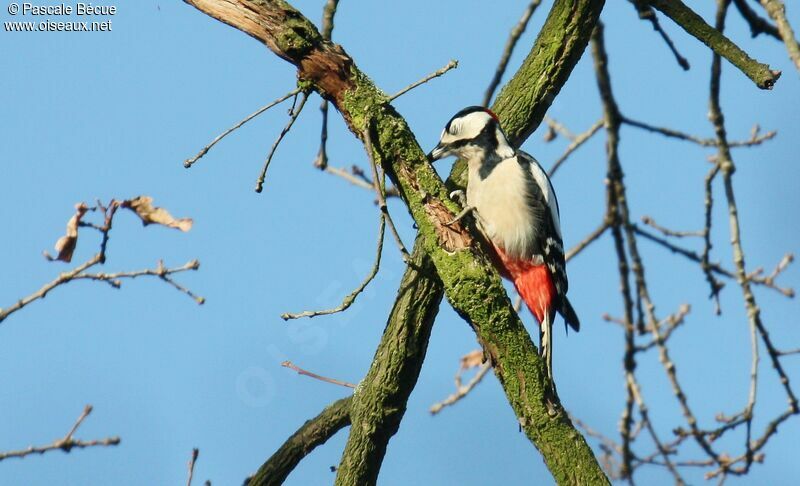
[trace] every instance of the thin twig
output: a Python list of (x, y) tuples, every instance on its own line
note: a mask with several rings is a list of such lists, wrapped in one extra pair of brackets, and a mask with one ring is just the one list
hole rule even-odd
[(279, 104), (300, 92), (302, 88), (296, 88), (285, 95), (264, 106), (246, 117), (235, 125), (228, 129), (218, 136), (202, 149), (198, 153), (198, 154), (184, 161), (184, 167), (189, 168), (202, 157), (216, 144), (225, 137), (251, 120), (278, 104)]
[(687, 59), (682, 56), (678, 51), (673, 42), (663, 29), (660, 24), (655, 11), (642, 0), (633, 0), (633, 3), (639, 15), (640, 19), (649, 21), (656, 32), (658, 32), (674, 56), (681, 68), (685, 71), (690, 69), (690, 65)]
[(771, 18), (775, 22), (778, 32), (783, 40), (790, 58), (795, 66), (800, 72), (800, 46), (795, 37), (794, 31), (787, 19), (785, 13), (785, 7), (783, 1), (779, 0), (760, 0), (761, 4)]
[(374, 184), (370, 181), (366, 181), (362, 178), (345, 169), (329, 166), (327, 166), (323, 169), (328, 173), (337, 176), (356, 186), (372, 191), (374, 190)]
[(578, 137), (564, 125), (558, 121), (546, 115), (544, 118), (545, 123), (547, 124), (549, 129), (554, 133), (560, 134), (569, 140), (573, 141)]
[(258, 194), (262, 192), (266, 174), (272, 159), (277, 148), (284, 137), (290, 130), (302, 111), (309, 96), (309, 92), (303, 92), (301, 100), (299, 104), (296, 108), (292, 107), (289, 112), (289, 120), (273, 144), (267, 157), (264, 165), (257, 180), (255, 190)]
[(319, 169), (324, 170), (328, 169), (327, 143), (328, 133), (328, 100), (323, 99), (320, 106), (321, 116), (321, 124), (320, 145), (317, 156), (314, 161), (313, 166)]
[(80, 272), (71, 279), (76, 280), (83, 279), (88, 280), (103, 281), (115, 288), (120, 288), (122, 284), (121, 279), (133, 279), (144, 276), (156, 276), (163, 280), (191, 298), (201, 305), (205, 303), (205, 299), (195, 294), (189, 290), (181, 286), (169, 277), (170, 275), (188, 271), (195, 271), (199, 269), (200, 265), (198, 260), (192, 260), (179, 267), (167, 268), (163, 265), (163, 261), (159, 261), (157, 267), (153, 269), (147, 269), (135, 271), (127, 271), (112, 273), (92, 273)]
[(386, 221), (384, 213), (380, 213), (379, 228), (375, 261), (369, 274), (355, 290), (345, 297), (340, 305), (331, 309), (315, 311), (306, 311), (299, 313), (285, 313), (280, 316), (284, 320), (296, 319), (306, 317), (312, 318), (317, 316), (334, 314), (345, 311), (351, 306), (358, 296), (377, 275), (380, 265), (384, 238)]
[(86, 441), (74, 439), (74, 435), (83, 422), (93, 410), (92, 405), (86, 405), (83, 411), (66, 435), (62, 438), (56, 440), (51, 444), (43, 446), (31, 446), (25, 449), (0, 453), (0, 461), (11, 458), (21, 458), (33, 454), (43, 454), (50, 451), (59, 449), (68, 454), (74, 448), (83, 448), (101, 446), (114, 446), (120, 444), (120, 438), (116, 436), (98, 440)]
[(665, 227), (661, 226), (651, 217), (647, 216), (643, 216), (641, 219), (643, 223), (657, 230), (666, 236), (679, 237), (705, 237), (705, 231), (678, 231), (669, 229)]
[(429, 410), (432, 415), (439, 413), (445, 407), (453, 405), (469, 394), (475, 386), (479, 384), (492, 367), (490, 359), (481, 364), (476, 373), (467, 384), (457, 388), (456, 392), (455, 392), (442, 401), (432, 405)]
[[(702, 257), (697, 253), (674, 244), (633, 224), (633, 230), (639, 235), (673, 252), (681, 255), (695, 262), (702, 263)], [(758, 285), (761, 285), (774, 290), (787, 297), (794, 297), (795, 293), (792, 288), (782, 288), (766, 278), (755, 275), (749, 275), (748, 280)], [(708, 268), (715, 273), (735, 280), (737, 277), (734, 272), (723, 267), (718, 263), (709, 263)]]
[(411, 262), (411, 257), (404, 244), (389, 213), (385, 193), (385, 174), (381, 173), (379, 178), (378, 165), (375, 159), (373, 146), (369, 126), (363, 133), (365, 147), (370, 163), (375, 192), (378, 198), (379, 208), (388, 224), (390, 230), (400, 251), (403, 261), (407, 264)]
[(334, 26), (334, 18), (337, 11), (339, 0), (327, 0), (323, 10), (322, 23), (321, 33), (324, 40), (331, 40)]
[(582, 241), (566, 252), (565, 260), (568, 261), (576, 256), (592, 243), (605, 233), (605, 232), (610, 226), (610, 222), (604, 221), (593, 231), (586, 236)]
[(500, 60), (490, 83), (484, 95), (482, 106), (488, 107), (493, 96), (507, 68), (508, 63), (515, 47), (524, 32), (531, 17), (541, 2), (541, 0), (532, 0), (526, 8), (518, 22), (512, 29), (507, 40)]
[(356, 385), (351, 383), (331, 378), (325, 377), (309, 371), (303, 369), (297, 366), (290, 361), (282, 361), (281, 366), (288, 368), (296, 372), (301, 375), (307, 376), (321, 381), (345, 387), (355, 389)]
[(719, 172), (720, 165), (716, 163), (706, 176), (704, 182), (705, 193), (704, 206), (704, 217), (705, 221), (703, 233), (704, 243), (700, 264), (710, 288), (710, 297), (714, 299), (715, 307), (715, 313), (720, 316), (721, 313), (720, 292), (724, 285), (715, 278), (709, 262), (712, 245), (711, 240), (712, 212), (713, 204), (713, 181)]
[(82, 264), (70, 271), (61, 274), (54, 280), (46, 284), (37, 291), (30, 295), (19, 300), (14, 304), (4, 309), (0, 309), (0, 322), (2, 322), (9, 316), (15, 312), (23, 308), (27, 305), (37, 300), (44, 298), (51, 290), (72, 280), (75, 276), (99, 263), (100, 261), (100, 254), (98, 253)]
[(393, 95), (389, 96), (389, 101), (392, 101), (406, 93), (411, 90), (419, 86), (428, 82), (433, 79), (441, 76), (450, 70), (455, 68), (459, 65), (457, 60), (451, 60), (447, 65), (404, 88), (399, 91)]
[[(683, 304), (675, 314), (671, 315), (666, 319), (658, 324), (664, 331), (659, 337), (661, 343), (668, 341), (672, 334), (679, 326), (685, 322), (685, 318), (690, 313), (691, 307), (687, 304)], [(646, 344), (636, 346), (636, 352), (645, 352), (658, 345), (660, 343), (654, 338)]]
[[(328, 103), (327, 99), (323, 99), (320, 106), (321, 116), (321, 125), (320, 146), (317, 157), (314, 162), (314, 166), (320, 169), (325, 169), (328, 163), (327, 150), (327, 140), (328, 136), (327, 132), (328, 124)], [(323, 9), (321, 33), (324, 40), (331, 40), (334, 26), (334, 19), (337, 9), (339, 0), (327, 0)]]
[(753, 10), (749, 6), (746, 0), (732, 0), (742, 16), (748, 23), (750, 27), (752, 37), (756, 37), (762, 33), (766, 34), (778, 40), (782, 40), (777, 28), (761, 17)]
[(673, 476), (676, 485), (681, 486), (685, 485), (684, 481), (677, 469), (670, 459), (670, 454), (674, 452), (665, 446), (659, 438), (655, 429), (649, 417), (649, 412), (641, 393), (641, 389), (632, 374), (628, 374), (628, 379), (633, 381), (629, 385), (633, 391), (634, 397), (638, 406), (642, 420), (649, 433), (651, 438), (662, 457), (665, 465)]
[(194, 472), (194, 468), (199, 454), (199, 448), (193, 448), (192, 453), (188, 462), (188, 471), (187, 486), (191, 486), (192, 481)]
[(596, 122), (586, 131), (578, 135), (573, 138), (563, 154), (554, 162), (548, 173), (549, 177), (553, 177), (558, 168), (566, 161), (571, 154), (591, 138), (598, 130), (604, 126), (602, 118)]
[[(717, 140), (709, 138), (703, 138), (668, 128), (655, 126), (650, 124), (622, 116), (622, 123), (651, 132), (658, 133), (667, 137), (692, 142), (698, 145), (706, 147), (717, 147), (718, 143)], [(757, 146), (773, 138), (777, 135), (777, 131), (772, 130), (760, 136), (757, 124), (751, 132), (751, 136), (748, 140), (734, 141), (728, 143), (729, 148), (740, 147), (750, 147)]]

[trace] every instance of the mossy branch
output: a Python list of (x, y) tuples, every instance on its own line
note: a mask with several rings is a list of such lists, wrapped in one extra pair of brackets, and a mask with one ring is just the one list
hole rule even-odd
[[(393, 181), (419, 228), (420, 245), (429, 256), (441, 280), (450, 303), (473, 327), (500, 380), (526, 434), (541, 452), (556, 481), (561, 484), (608, 484), (607, 479), (581, 434), (574, 428), (563, 410), (549, 416), (545, 396), (548, 385), (544, 366), (527, 332), (513, 309), (494, 267), (466, 228), (458, 224), (451, 227), (443, 224), (453, 218), (458, 209), (448, 198), (445, 186), (429, 163), (405, 121), (388, 102), (388, 97), (372, 83), (340, 46), (324, 41), (314, 26), (286, 2), (279, 0), (184, 0), (202, 11), (251, 35), (297, 67), (301, 83), (317, 91), (337, 107), (351, 131), (363, 141), (365, 130), (372, 130), (373, 155)], [(536, 127), (532, 120), (542, 116), (584, 49), (603, 4), (603, 0), (557, 0), (531, 57), (537, 65), (523, 75), (534, 78), (542, 90), (540, 100), (506, 88), (496, 104), (509, 103), (502, 115), (515, 139), (520, 141)], [(370, 416), (357, 427), (370, 428), (382, 423), (391, 425), (392, 421)], [(375, 481), (367, 465), (354, 480)], [(516, 121), (515, 115), (528, 111), (532, 106), (534, 111)], [(341, 467), (349, 467), (350, 459), (347, 450)], [(373, 437), (382, 437), (383, 431), (368, 432)], [(375, 397), (364, 397), (365, 402), (377, 403)], [(508, 102), (515, 98), (525, 98), (521, 103)], [(363, 416), (354, 412), (354, 423)], [(368, 376), (365, 386), (372, 384)], [(351, 484), (343, 479), (339, 484)]]
[(385, 330), (369, 371), (358, 387), (354, 397), (351, 412), (352, 426), (336, 477), (335, 485), (350, 485), (375, 484), (389, 440), (397, 431), (406, 409), (408, 399), (417, 381), (425, 356), (430, 335), (443, 295), (443, 289), (430, 258), (421, 248), (422, 240), (418, 237), (410, 265), (403, 278)]
[(245, 486), (276, 486), (281, 485), (302, 459), (318, 446), (323, 444), (338, 431), (350, 424), (350, 412), (352, 401), (352, 396), (335, 401), (325, 408), (319, 415), (309, 420), (294, 433), (258, 470), (254, 475), (245, 481)]
[(723, 34), (707, 23), (696, 13), (680, 0), (647, 0), (651, 5), (671, 19), (687, 32), (705, 44), (736, 67), (747, 76), (761, 89), (771, 89), (780, 76), (782, 72), (769, 69), (769, 65), (761, 63), (753, 59)]

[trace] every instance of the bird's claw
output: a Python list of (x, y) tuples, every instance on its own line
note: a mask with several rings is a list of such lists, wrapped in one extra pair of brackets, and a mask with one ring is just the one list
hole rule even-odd
[(451, 200), (457, 201), (462, 207), (466, 207), (467, 206), (466, 199), (464, 191), (459, 189), (460, 190), (455, 190), (451, 192), (450, 192), (449, 196)]
[(445, 226), (450, 226), (457, 222), (463, 218), (468, 214), (474, 210), (474, 207), (468, 206), (466, 206), (455, 218), (450, 221), (444, 223)]

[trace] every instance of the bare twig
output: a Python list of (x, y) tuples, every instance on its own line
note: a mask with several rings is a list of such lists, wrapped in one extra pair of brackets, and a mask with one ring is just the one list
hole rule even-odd
[(163, 261), (159, 261), (156, 268), (133, 271), (127, 271), (112, 273), (92, 273), (80, 272), (71, 279), (76, 280), (83, 279), (88, 280), (103, 281), (115, 288), (120, 288), (122, 284), (121, 279), (133, 279), (144, 276), (156, 276), (163, 280), (191, 298), (201, 305), (205, 303), (205, 299), (195, 294), (177, 283), (168, 276), (188, 271), (195, 271), (199, 269), (200, 265), (198, 260), (192, 260), (179, 267), (168, 268), (163, 265)]
[(583, 240), (567, 251), (565, 259), (568, 261), (584, 250), (587, 247), (605, 233), (605, 232), (609, 227), (611, 223), (604, 221), (593, 231), (586, 236)]
[(282, 361), (281, 366), (288, 368), (296, 372), (301, 375), (307, 376), (321, 381), (345, 387), (355, 389), (356, 385), (348, 382), (342, 381), (336, 379), (325, 377), (309, 371), (303, 369), (297, 366), (290, 361)]
[[(156, 276), (193, 298), (200, 305), (205, 300), (170, 279), (170, 275), (199, 269), (199, 261), (193, 260), (180, 267), (166, 269), (160, 261), (156, 269), (110, 273), (89, 273), (88, 270), (98, 265), (105, 264), (107, 247), (115, 214), (120, 207), (131, 209), (147, 224), (154, 223), (186, 229), (192, 225), (189, 219), (175, 220), (163, 209), (150, 206), (150, 199), (146, 197), (140, 197), (123, 201), (112, 200), (107, 206), (99, 202), (95, 207), (89, 207), (83, 203), (78, 204), (78, 214), (84, 214), (88, 212), (102, 213), (103, 225), (80, 221), (73, 216), (67, 229), (67, 236), (60, 239), (56, 246), (60, 248), (58, 257), (53, 257), (45, 252), (45, 257), (50, 261), (71, 259), (78, 240), (78, 227), (89, 227), (101, 233), (99, 251), (83, 263), (68, 271), (61, 273), (57, 278), (43, 286), (37, 291), (19, 300), (9, 307), (0, 310), (0, 323), (12, 314), (32, 303), (45, 297), (54, 289), (75, 280), (92, 280), (105, 282), (115, 288), (120, 288), (122, 279), (131, 279), (143, 276)], [(62, 248), (61, 244), (68, 240)]]
[[(445, 407), (453, 405), (469, 394), (475, 386), (479, 384), (492, 367), (490, 360), (487, 360), (479, 366), (478, 370), (466, 385), (458, 386), (455, 392), (442, 401), (432, 405), (429, 410), (432, 415), (439, 413)], [(460, 368), (457, 375), (457, 382), (460, 382), (460, 376), (464, 369)]]
[(684, 481), (677, 469), (670, 459), (670, 455), (674, 452), (669, 448), (660, 440), (654, 427), (649, 417), (649, 412), (642, 395), (641, 390), (631, 372), (628, 376), (628, 380), (632, 380), (629, 384), (639, 409), (642, 420), (641, 422), (645, 425), (658, 451), (662, 457), (665, 465), (673, 476), (676, 485), (681, 486), (685, 485)]
[(736, 6), (742, 16), (748, 23), (750, 27), (752, 37), (755, 37), (762, 33), (766, 34), (778, 40), (782, 40), (777, 28), (764, 19), (758, 16), (756, 12), (749, 7), (746, 0), (733, 0), (734, 5)]
[(320, 145), (317, 156), (313, 164), (316, 168), (323, 170), (327, 170), (328, 166), (327, 145), (328, 131), (327, 133), (328, 123), (328, 100), (323, 99), (320, 106), (321, 116), (321, 124)]
[[(717, 140), (709, 138), (703, 138), (668, 128), (655, 126), (650, 124), (622, 116), (622, 123), (651, 132), (658, 133), (665, 136), (691, 142), (704, 147), (717, 147), (718, 143)], [(758, 126), (756, 125), (753, 130), (749, 139), (740, 141), (733, 141), (728, 144), (730, 148), (737, 147), (751, 147), (759, 145), (766, 141), (770, 140), (777, 135), (777, 131), (770, 131), (762, 135), (759, 134)]]
[(639, 15), (640, 19), (649, 21), (656, 32), (658, 32), (674, 56), (681, 68), (686, 71), (690, 69), (690, 64), (678, 51), (673, 42), (662, 28), (655, 12), (650, 6), (646, 4), (644, 0), (632, 0), (635, 7)]
[(447, 65), (402, 89), (393, 95), (389, 96), (389, 102), (394, 100), (411, 90), (419, 86), (428, 82), (433, 79), (441, 76), (450, 70), (455, 68), (459, 65), (457, 60), (451, 60)]
[(334, 26), (334, 18), (337, 11), (339, 0), (327, 0), (323, 10), (321, 34), (324, 39), (329, 40), (332, 38), (332, 33)]
[[(560, 134), (569, 140), (574, 141), (577, 137), (575, 134), (559, 121), (548, 116), (544, 116), (544, 121), (548, 126), (549, 130), (550, 130), (554, 133)], [(555, 135), (552, 136), (555, 137)]]
[(787, 19), (785, 13), (785, 7), (782, 0), (760, 0), (761, 4), (775, 23), (779, 34), (786, 46), (790, 58), (800, 72), (800, 46), (795, 37), (794, 31)]
[(596, 122), (586, 131), (572, 138), (564, 153), (554, 162), (548, 173), (549, 177), (553, 177), (558, 168), (566, 161), (571, 154), (591, 138), (599, 129), (603, 127), (603, 123), (602, 119)]
[[(637, 226), (633, 225), (634, 232), (655, 243), (673, 252), (683, 256), (697, 263), (702, 263), (702, 257), (698, 253), (676, 245)], [(747, 278), (753, 283), (767, 287), (776, 291), (787, 297), (792, 297), (796, 294), (792, 288), (783, 288), (768, 280), (767, 278), (756, 275), (751, 275)], [(734, 280), (737, 278), (734, 272), (723, 267), (717, 263), (709, 263), (707, 268), (716, 274), (721, 275)]]
[(248, 122), (276, 105), (298, 94), (301, 90), (300, 88), (296, 88), (285, 95), (264, 106), (246, 117), (235, 125), (228, 129), (218, 136), (202, 149), (194, 156), (184, 161), (184, 167), (189, 168), (202, 157), (215, 145), (222, 139)]
[(92, 267), (100, 262), (100, 254), (98, 253), (88, 260), (71, 271), (60, 274), (56, 279), (45, 285), (36, 292), (19, 300), (14, 304), (4, 309), (0, 309), (0, 322), (4, 321), (7, 317), (31, 303), (37, 300), (44, 298), (51, 290), (72, 280), (79, 274), (85, 270)]
[[(320, 106), (321, 116), (321, 127), (320, 146), (317, 157), (314, 162), (314, 166), (320, 169), (326, 169), (328, 163), (327, 150), (326, 146), (328, 137), (327, 133), (328, 123), (328, 101), (323, 99)], [(327, 0), (323, 9), (321, 33), (324, 40), (331, 40), (334, 26), (334, 19), (337, 9), (339, 0)]]
[(86, 405), (83, 411), (66, 435), (62, 438), (56, 440), (52, 443), (44, 446), (31, 446), (25, 449), (0, 453), (0, 461), (11, 458), (22, 458), (32, 454), (43, 454), (47, 452), (60, 449), (68, 454), (73, 448), (78, 448), (114, 446), (120, 444), (120, 438), (116, 436), (98, 440), (84, 441), (73, 437), (77, 430), (94, 408), (90, 405)]
[(285, 313), (280, 316), (285, 321), (307, 317), (313, 318), (317, 316), (334, 314), (347, 310), (355, 301), (358, 295), (362, 292), (378, 273), (380, 265), (382, 253), (385, 230), (385, 214), (381, 212), (379, 220), (379, 229), (378, 233), (376, 255), (374, 263), (369, 274), (355, 290), (345, 297), (340, 305), (334, 308), (330, 309), (314, 311), (306, 311), (299, 313)]
[(264, 165), (257, 180), (255, 190), (258, 193), (262, 192), (267, 171), (276, 150), (282, 140), (291, 128), (296, 120), (299, 116), (309, 96), (308, 92), (303, 92), (301, 100), (299, 104), (295, 109), (294, 105), (289, 112), (289, 120), (273, 144), (267, 157)]
[(388, 211), (386, 200), (385, 178), (382, 172), (380, 176), (377, 161), (375, 160), (374, 149), (369, 127), (363, 133), (365, 146), (372, 170), (372, 178), (378, 199), (379, 208), (383, 215), (388, 225), (398, 247), (404, 262), (407, 264), (411, 261), (410, 255), (402, 241), (402, 240)]
[(541, 2), (541, 0), (532, 0), (526, 8), (518, 22), (512, 29), (504, 47), (503, 53), (490, 83), (484, 95), (482, 106), (488, 107), (495, 92), (507, 68), (508, 63), (515, 47), (524, 32), (531, 17)]
[(714, 299), (715, 305), (715, 314), (721, 315), (721, 307), (719, 294), (724, 285), (714, 277), (709, 261), (711, 248), (712, 248), (711, 237), (713, 197), (713, 189), (712, 184), (714, 179), (719, 172), (720, 165), (715, 163), (713, 168), (709, 172), (705, 178), (704, 188), (705, 186), (704, 215), (705, 222), (703, 232), (704, 246), (700, 262), (701, 268), (705, 275), (710, 287), (710, 297)]
[(689, 236), (704, 237), (705, 235), (705, 231), (678, 231), (669, 229), (665, 227), (661, 226), (651, 217), (647, 216), (643, 216), (641, 219), (643, 223), (657, 230), (666, 236), (679, 237), (691, 237)]
[(356, 186), (372, 191), (374, 191), (374, 184), (370, 181), (366, 181), (361, 177), (348, 170), (336, 167), (326, 165), (324, 169), (327, 173), (337, 176)]
[[(658, 337), (662, 344), (670, 339), (672, 334), (680, 325), (684, 323), (686, 317), (692, 308), (687, 304), (683, 304), (675, 314), (671, 315), (666, 319), (658, 324), (659, 328), (663, 329), (663, 333)], [(658, 345), (659, 343), (654, 337), (651, 341), (644, 345), (637, 345), (635, 350), (638, 352), (645, 352)]]
[(190, 458), (188, 462), (188, 471), (187, 486), (191, 486), (192, 480), (193, 480), (194, 468), (199, 455), (199, 448), (193, 448)]

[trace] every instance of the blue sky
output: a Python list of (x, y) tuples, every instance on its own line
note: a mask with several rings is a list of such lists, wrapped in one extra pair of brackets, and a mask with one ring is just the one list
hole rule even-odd
[[(347, 313), (286, 324), (278, 316), (284, 312), (334, 306), (362, 280), (373, 260), (377, 217), (372, 195), (311, 167), (318, 148), (319, 99), (314, 96), (275, 156), (262, 195), (251, 190), (269, 147), (285, 122), (287, 105), (271, 110), (224, 140), (188, 171), (181, 164), (221, 131), (294, 87), (294, 69), (255, 41), (177, 1), (118, 3), (111, 33), (0, 33), (0, 102), (3, 112), (0, 134), (0, 212), (4, 226), (0, 255), (0, 307), (32, 292), (69, 267), (40, 257), (59, 238), (76, 202), (149, 195), (175, 215), (195, 218), (190, 233), (141, 225), (130, 213), (117, 216), (105, 271), (152, 267), (160, 257), (171, 266), (199, 258), (201, 270), (177, 279), (208, 300), (203, 307), (155, 280), (126, 281), (121, 290), (81, 281), (59, 289), (0, 324), (0, 369), (5, 382), (0, 393), (0, 451), (47, 443), (64, 434), (87, 402), (96, 408), (77, 435), (86, 439), (120, 435), (121, 446), (1, 462), (3, 484), (182, 484), (191, 447), (201, 448), (195, 478), (236, 485), (262, 463), (300, 424), (349, 390), (297, 376), (278, 365), (286, 359), (322, 374), (357, 383), (368, 368), (403, 271), (402, 261), (389, 240), (381, 273)], [(461, 107), (479, 102), (507, 36), (527, 2), (499, 8), (484, 1), (457, 2), (341, 2), (334, 36), (381, 88), (392, 93), (457, 58), (459, 68), (395, 101), (425, 149), (433, 146), (446, 120)], [(537, 452), (522, 434), (494, 376), (456, 407), (431, 418), (426, 408), (451, 393), (459, 356), (477, 347), (471, 329), (444, 304), (436, 323), (423, 371), (399, 432), (391, 442), (380, 477), (380, 484), (549, 484), (551, 480)], [(723, 69), (723, 103), (731, 139), (746, 139), (753, 124), (780, 131), (776, 139), (756, 149), (737, 149), (735, 183), (748, 267), (772, 268), (786, 252), (798, 252), (797, 132), (800, 127), (800, 80), (780, 43), (762, 37), (753, 41), (745, 24), (731, 11), (730, 35), (747, 51), (785, 73), (774, 90), (765, 93), (726, 63)], [(673, 338), (671, 350), (691, 403), (707, 427), (717, 412), (734, 413), (746, 404), (750, 340), (740, 290), (730, 281), (722, 294), (723, 316), (714, 317), (700, 269), (643, 241), (642, 250), (659, 316), (686, 302), (693, 306), (688, 322)], [(604, 16), (614, 91), (627, 116), (709, 137), (713, 132), (706, 118), (710, 52), (665, 19), (661, 21), (693, 68), (683, 73), (659, 38), (626, 2), (608, 2)], [(556, 335), (555, 371), (564, 406), (595, 428), (614, 437), (624, 400), (621, 330), (601, 320), (603, 313), (622, 314), (611, 240), (604, 238), (570, 263), (570, 297), (584, 323), (580, 334)], [(649, 215), (670, 228), (699, 229), (702, 225), (703, 177), (712, 151), (624, 127), (620, 149), (634, 218)], [(559, 195), (565, 244), (570, 247), (598, 225), (603, 214), (604, 141), (602, 132), (573, 156), (552, 181)], [(590, 58), (586, 55), (548, 113), (576, 131), (583, 131), (601, 116)], [(784, 425), (766, 448), (766, 463), (732, 484), (788, 484), (797, 474), (799, 420)], [(682, 419), (656, 354), (641, 358), (637, 372), (662, 438)], [(759, 288), (756, 295), (772, 337), (784, 348), (798, 347), (797, 302)], [(330, 484), (346, 437), (344, 430), (300, 464), (287, 484)], [(328, 149), (332, 165), (366, 164), (363, 150), (333, 111)], [(786, 405), (767, 359), (762, 359), (757, 430)], [(713, 259), (730, 266), (731, 252), (721, 185), (716, 185)], [(567, 145), (563, 138), (545, 145), (540, 128), (523, 147), (548, 167)], [(551, 3), (543, 2), (511, 62), (518, 67)], [(394, 200), (389, 204), (407, 245), (415, 234), (403, 205)], [(74, 262), (82, 262), (96, 250), (96, 240), (87, 233), (81, 238)], [(323, 1), (293, 2), (308, 17), (318, 21)], [(640, 477), (642, 484), (671, 484), (663, 472), (653, 468)], [(779, 279), (783, 285), (800, 288), (800, 272), (793, 266)], [(800, 356), (783, 360), (792, 378), (800, 381)], [(711, 1), (695, 7), (711, 19)], [(790, 7), (790, 20), (800, 26), (800, 11)], [(739, 452), (743, 435), (726, 444)], [(643, 438), (639, 451), (653, 449)]]

